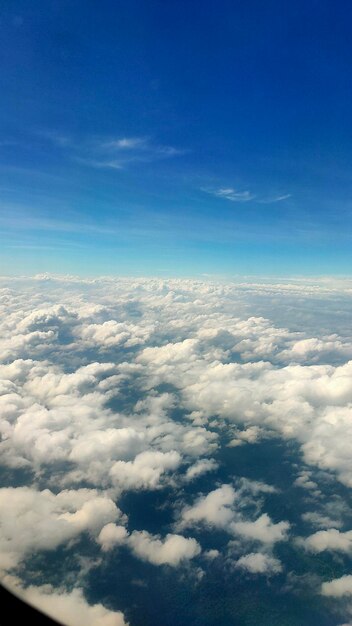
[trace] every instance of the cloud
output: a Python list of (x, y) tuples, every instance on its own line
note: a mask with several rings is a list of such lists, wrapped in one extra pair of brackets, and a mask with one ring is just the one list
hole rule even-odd
[(71, 159), (86, 166), (101, 169), (123, 169), (129, 165), (137, 163), (146, 163), (166, 159), (185, 154), (185, 149), (157, 142), (148, 136), (88, 137), (75, 138), (66, 134), (50, 130), (37, 132), (38, 137), (52, 143)]
[(287, 539), (287, 535), (290, 525), (288, 522), (284, 521), (274, 524), (268, 515), (269, 514), (264, 513), (259, 518), (254, 521), (245, 521), (233, 522), (231, 525), (231, 530), (236, 534), (240, 535), (246, 539), (261, 542), (265, 544), (272, 544), (279, 541), (283, 541)]
[(315, 511), (305, 512), (307, 513), (302, 514), (302, 518), (304, 521), (309, 523), (316, 527), (327, 529), (330, 528), (337, 528), (343, 525), (340, 519), (333, 519), (328, 516)]
[(58, 590), (54, 590), (50, 585), (40, 586), (41, 587), (30, 586), (25, 589), (21, 590), (22, 597), (28, 602), (45, 613), (49, 616), (67, 626), (127, 626), (127, 622), (124, 619), (123, 613), (119, 611), (112, 611), (106, 608), (100, 603), (92, 605), (88, 604), (84, 597), (82, 589), (76, 588), (69, 592)]
[(125, 527), (120, 525), (117, 525), (113, 523), (109, 523), (103, 527), (97, 539), (97, 543), (101, 545), (103, 551), (108, 551), (117, 545), (123, 544), (127, 538), (128, 533)]
[(213, 525), (221, 528), (226, 527), (233, 518), (233, 512), (231, 508), (235, 501), (236, 497), (236, 493), (231, 485), (224, 484), (219, 488), (211, 492), (206, 497), (200, 497), (193, 506), (184, 508), (181, 515), (181, 525), (185, 526), (192, 525), (199, 523), (203, 523)]
[(185, 477), (185, 481), (191, 481), (197, 478), (205, 473), (216, 470), (218, 467), (218, 463), (213, 459), (203, 459), (205, 460), (200, 460), (193, 465), (188, 468)]
[(312, 472), (306, 470), (302, 470), (299, 475), (294, 482), (294, 486), (300, 487), (307, 490), (311, 491), (312, 495), (318, 496), (322, 494), (321, 493), (316, 482), (311, 479)]
[(208, 559), (211, 560), (212, 560), (220, 556), (220, 551), (216, 549), (211, 549), (204, 552), (203, 551), (203, 556)]
[(204, 496), (200, 496), (193, 505), (184, 507), (181, 512), (177, 527), (181, 528), (202, 525), (223, 529), (227, 532), (238, 537), (242, 537), (246, 541), (257, 541), (269, 546), (278, 541), (286, 540), (290, 524), (284, 520), (275, 524), (265, 512), (256, 520), (247, 519), (243, 516), (242, 509), (244, 505), (262, 505), (255, 499), (259, 493), (272, 493), (276, 490), (263, 483), (252, 481), (244, 480), (239, 482), (241, 488), (236, 492), (231, 485), (225, 484)]
[(116, 461), (110, 470), (110, 475), (114, 484), (118, 485), (124, 490), (144, 488), (154, 489), (159, 486), (161, 477), (165, 472), (176, 469), (180, 463), (181, 459), (180, 454), (174, 451), (164, 453), (159, 451), (146, 451), (137, 455), (133, 462)]
[(164, 540), (154, 536), (145, 531), (133, 531), (129, 539), (129, 545), (136, 556), (155, 565), (160, 565), (167, 564), (174, 567), (178, 566), (183, 561), (189, 560), (200, 554), (201, 548), (197, 541), (192, 538), (186, 538), (177, 534), (167, 534)]
[(28, 487), (0, 488), (0, 570), (6, 570), (16, 566), (30, 553), (42, 550), (53, 550), (59, 546), (77, 538), (83, 532), (87, 531), (96, 536), (105, 524), (116, 520), (121, 516), (121, 512), (109, 497), (99, 495), (97, 491), (88, 489), (68, 490), (62, 491), (56, 494), (47, 489), (40, 491)]
[(282, 570), (282, 566), (279, 560), (268, 555), (264, 553), (257, 552), (255, 553), (250, 553), (243, 556), (237, 561), (235, 567), (246, 571), (253, 574), (260, 574), (271, 575), (280, 573)]
[(120, 159), (100, 159), (87, 157), (83, 157), (75, 156), (74, 159), (76, 162), (85, 166), (97, 169), (123, 170), (127, 163), (129, 163), (131, 159), (127, 160), (122, 158)]
[(254, 199), (256, 196), (247, 190), (245, 191), (238, 191), (231, 187), (224, 188), (210, 189), (202, 188), (202, 190), (209, 194), (213, 195), (216, 197), (222, 198), (234, 202), (247, 202)]
[(319, 553), (326, 550), (347, 553), (352, 552), (352, 531), (342, 532), (335, 528), (330, 528), (326, 530), (317, 531), (317, 532), (303, 540), (302, 539), (302, 544), (309, 552)]
[(270, 204), (283, 201), (290, 198), (291, 196), (291, 194), (283, 194), (281, 195), (276, 195), (265, 198), (258, 200), (260, 203), (265, 204)]
[(106, 148), (115, 149), (129, 150), (131, 149), (140, 148), (146, 145), (148, 141), (148, 138), (142, 137), (124, 137), (119, 139), (112, 139), (102, 142), (102, 146)]
[(345, 596), (352, 596), (352, 575), (346, 575), (339, 578), (323, 583), (321, 589), (321, 594), (325, 596), (333, 597), (338, 598)]
[[(347, 433), (351, 423), (347, 405), (352, 396), (348, 362), (334, 365), (319, 362), (332, 356), (342, 361), (352, 354), (351, 345), (340, 337), (322, 339), (297, 337), (297, 333), (273, 326), (268, 319), (256, 317), (234, 317), (229, 308), (246, 293), (285, 293), (290, 289), (298, 294), (329, 293), (325, 283), (313, 289), (302, 285), (260, 285), (222, 286), (211, 283), (160, 280), (155, 283), (141, 280), (127, 283), (117, 280), (74, 281), (66, 279), (51, 281), (47, 293), (50, 303), (47, 307), (38, 295), (20, 297), (15, 282), (10, 283), (15, 289), (12, 295), (16, 308), (3, 319), (2, 330), (7, 364), (18, 358), (32, 361), (32, 371), (27, 370), (28, 381), (13, 382), (11, 407), (18, 403), (18, 423), (4, 423), (7, 439), (4, 452), (9, 462), (31, 462), (35, 459), (73, 459), (79, 446), (83, 447), (85, 427), (90, 431), (99, 411), (101, 431), (110, 430), (113, 439), (119, 436), (112, 433), (111, 418), (103, 406), (111, 389), (119, 387), (123, 367), (112, 364), (109, 371), (101, 364), (101, 374), (85, 388), (83, 381), (95, 376), (92, 363), (86, 371), (80, 362), (86, 349), (95, 350), (97, 356), (118, 348), (120, 357), (130, 360), (127, 378), (132, 382), (132, 373), (142, 374), (146, 385), (171, 384), (177, 388), (181, 405), (198, 421), (188, 427), (170, 422), (173, 426), (174, 449), (204, 454), (215, 443), (217, 435), (205, 427), (207, 420), (217, 414), (219, 419), (237, 423), (233, 442), (255, 442), (269, 430), (297, 439), (308, 462), (337, 472), (345, 484), (352, 483), (348, 460), (349, 450)], [(130, 417), (114, 429), (132, 427), (136, 432), (136, 442), (144, 438), (147, 447), (150, 438), (145, 436), (150, 430), (146, 421), (138, 429)], [(91, 293), (92, 312), (87, 314), (87, 303), (73, 291), (65, 289), (68, 284), (82, 286)], [(122, 320), (119, 312), (131, 298), (142, 313), (139, 321), (125, 313)], [(78, 367), (73, 374), (59, 372), (73, 353)], [(65, 429), (59, 418), (60, 404), (69, 405), (70, 418)], [(96, 427), (96, 445), (108, 446), (108, 435), (105, 439)], [(97, 480), (112, 469), (102, 462)], [(28, 403), (30, 397), (32, 403), (27, 419), (23, 413), (23, 402)], [(220, 312), (217, 305), (221, 297), (226, 303), (226, 311)], [(163, 313), (161, 325), (155, 313), (161, 305)], [(136, 349), (136, 355), (126, 355), (126, 349)], [(49, 402), (52, 406), (41, 409), (36, 405)], [(94, 472), (85, 467), (88, 476), (94, 481)], [(168, 340), (158, 337), (162, 327)], [(35, 287), (29, 280), (26, 294)], [(35, 428), (37, 418), (41, 422), (40, 431)], [(44, 364), (49, 355), (55, 363)], [(100, 378), (106, 377), (105, 390)], [(78, 429), (76, 435), (71, 428), (76, 424)], [(33, 425), (25, 430), (26, 420)], [(52, 417), (58, 422), (54, 431)], [(305, 365), (308, 358), (313, 365)]]
[[(267, 485), (264, 472), (256, 481), (226, 473), (228, 455), (250, 454), (250, 448), (226, 449), (235, 442), (266, 446), (270, 437), (291, 443), (287, 449), (303, 453), (293, 472), (296, 486), (320, 492), (316, 511), (302, 513), (302, 519), (319, 531), (294, 544), (313, 553), (327, 551), (350, 555), (351, 534), (337, 529), (349, 520), (350, 511), (341, 499), (325, 496), (336, 478), (351, 487), (352, 395), (352, 347), (348, 325), (352, 282), (311, 281), (218, 283), (209, 280), (52, 277), (46, 274), (31, 278), (2, 279), (0, 286), (0, 329), (2, 348), (0, 359), (0, 460), (8, 476), (22, 475), (27, 485), (0, 490), (0, 550), (3, 572), (17, 566), (24, 568), (30, 556), (71, 546), (85, 533), (88, 542), (99, 552), (102, 565), (113, 547), (131, 550), (136, 557), (156, 564), (182, 565), (202, 552), (196, 540), (182, 536), (182, 529), (200, 526), (210, 536), (217, 529), (230, 535), (231, 561), (240, 572), (274, 574), (281, 566), (271, 552), (277, 541), (291, 540), (289, 521), (274, 521), (266, 511), (266, 498), (273, 502), (283, 496), (275, 483)], [(121, 494), (154, 489), (178, 517), (173, 525), (147, 532), (142, 525), (129, 528)], [(198, 493), (196, 478), (206, 473), (209, 486), (206, 493)], [(204, 551), (204, 572), (220, 551)], [(118, 149), (127, 155), (136, 148), (124, 146)], [(310, 495), (297, 488), (306, 505)], [(83, 589), (88, 583), (82, 569), (80, 576)], [(54, 596), (72, 592), (52, 589)], [(219, 484), (218, 461), (223, 484)]]
[(239, 430), (236, 431), (236, 437), (230, 440), (227, 447), (237, 447), (246, 443), (250, 443), (252, 444), (258, 442), (263, 434), (262, 430), (257, 426), (251, 426), (241, 431)]
[(281, 202), (290, 198), (292, 194), (287, 194), (275, 195), (263, 198), (259, 197), (248, 190), (240, 191), (232, 187), (221, 187), (219, 188), (201, 188), (202, 191), (215, 196), (221, 198), (234, 202), (247, 202), (253, 200), (261, 204), (272, 204), (276, 203)]
[(135, 556), (140, 559), (151, 563), (155, 565), (169, 565), (173, 567), (177, 567), (183, 562), (192, 559), (201, 553), (201, 547), (195, 539), (191, 538), (186, 538), (178, 534), (168, 534), (163, 539), (158, 535), (153, 535), (146, 531), (140, 531), (134, 530), (130, 535), (124, 526), (120, 526), (110, 523), (103, 527), (97, 539), (97, 543), (101, 545), (103, 551), (106, 552), (119, 545), (124, 545), (130, 548)]
[(142, 327), (135, 324), (131, 324), (124, 322), (118, 322), (115, 320), (111, 320), (98, 324), (87, 324), (82, 328), (80, 336), (87, 346), (95, 346), (107, 349), (118, 346), (131, 347), (145, 344), (150, 337), (154, 329), (154, 326), (146, 327)]
[(173, 146), (160, 144), (147, 137), (121, 137), (119, 138), (108, 138), (88, 140), (80, 146), (77, 146), (76, 151), (75, 160), (85, 165), (97, 168), (122, 169), (130, 165), (153, 162), (183, 155), (186, 150)]
[(256, 496), (259, 494), (270, 494), (277, 493), (278, 489), (272, 485), (270, 485), (262, 481), (257, 481), (242, 477), (238, 481), (238, 485), (239, 489), (238, 490), (241, 495), (246, 492), (248, 492), (254, 496)]

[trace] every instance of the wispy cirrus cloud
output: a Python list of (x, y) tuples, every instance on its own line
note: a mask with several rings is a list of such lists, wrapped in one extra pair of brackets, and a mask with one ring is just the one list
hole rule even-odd
[(283, 195), (278, 195), (272, 196), (258, 200), (261, 204), (270, 204), (280, 202), (290, 198), (291, 196), (291, 194), (281, 194)]
[(285, 200), (291, 197), (291, 194), (286, 194), (276, 195), (265, 197), (261, 197), (255, 194), (248, 190), (241, 191), (232, 187), (206, 188), (202, 187), (201, 191), (222, 199), (230, 201), (239, 203), (244, 202), (248, 202), (254, 200), (261, 204), (270, 204), (280, 202)]
[(94, 167), (103, 168), (122, 169), (126, 166), (132, 163), (148, 163), (184, 154), (187, 151), (168, 145), (158, 144), (149, 137), (124, 137), (120, 138), (98, 140), (94, 142), (92, 149), (96, 154), (100, 158), (89, 160), (85, 163)]
[(124, 137), (119, 139), (113, 139), (103, 143), (102, 145), (108, 148), (123, 150), (134, 149), (144, 147), (147, 141), (146, 137)]
[(74, 157), (74, 160), (79, 163), (86, 166), (92, 167), (96, 169), (108, 169), (119, 170), (123, 169), (126, 164), (126, 159), (122, 162), (118, 160), (99, 160), (81, 157)]
[(98, 169), (113, 169), (118, 170), (123, 169), (131, 164), (140, 163), (147, 163), (172, 157), (179, 156), (188, 151), (171, 145), (158, 143), (148, 136), (95, 137), (91, 137), (80, 139), (75, 139), (65, 134), (50, 130), (40, 132), (40, 136), (56, 146), (58, 148), (66, 151), (68, 157), (83, 165)]
[(247, 202), (254, 199), (256, 196), (249, 191), (248, 190), (242, 191), (237, 190), (231, 187), (222, 187), (220, 188), (201, 188), (201, 190), (207, 193), (215, 196), (221, 198), (234, 202)]

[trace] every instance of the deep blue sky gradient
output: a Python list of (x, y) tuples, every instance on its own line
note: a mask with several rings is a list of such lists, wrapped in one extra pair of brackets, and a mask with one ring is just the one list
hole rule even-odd
[(35, 4), (17, 0), (0, 3), (0, 201), (1, 273), (64, 272), (87, 274), (233, 275), (244, 274), (351, 274), (352, 253), (352, 4), (346, 0), (297, 0), (195, 1), (36, 0)]

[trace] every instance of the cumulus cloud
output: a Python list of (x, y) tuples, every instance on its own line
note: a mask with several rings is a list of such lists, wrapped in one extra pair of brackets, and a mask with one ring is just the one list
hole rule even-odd
[(262, 435), (261, 429), (257, 426), (251, 426), (241, 431), (236, 429), (236, 437), (231, 440), (228, 444), (229, 447), (236, 447), (245, 443), (255, 443), (259, 441)]
[(337, 519), (333, 519), (328, 516), (315, 511), (310, 511), (302, 514), (302, 519), (307, 522), (316, 527), (327, 529), (330, 528), (339, 528), (342, 524), (341, 520)]
[(154, 536), (146, 531), (133, 531), (129, 539), (129, 545), (135, 555), (143, 560), (147, 561), (156, 565), (161, 565), (165, 564), (176, 567), (183, 561), (189, 560), (200, 554), (201, 548), (197, 541), (192, 538), (186, 538), (177, 534), (167, 534), (164, 540)]
[(212, 560), (220, 556), (220, 554), (219, 550), (215, 549), (212, 549), (205, 551), (203, 554), (207, 559)]
[(349, 553), (352, 552), (352, 531), (342, 532), (335, 528), (329, 528), (331, 529), (318, 531), (305, 539), (302, 542), (306, 550), (317, 553), (328, 550), (333, 551)]
[(278, 489), (272, 485), (270, 485), (262, 481), (251, 480), (247, 478), (241, 477), (238, 481), (238, 488), (240, 493), (247, 492), (255, 496), (259, 494), (270, 494), (277, 493)]
[(260, 574), (271, 575), (280, 573), (282, 570), (282, 566), (279, 560), (264, 553), (258, 552), (254, 553), (250, 553), (240, 557), (236, 563), (235, 567), (246, 571), (253, 574)]
[(135, 324), (129, 324), (125, 322), (118, 322), (115, 320), (111, 320), (98, 324), (89, 324), (84, 326), (80, 332), (80, 337), (86, 346), (96, 346), (103, 349), (116, 348), (123, 345), (126, 349), (134, 346), (143, 345), (149, 338), (153, 330), (153, 326), (142, 327)]
[(68, 626), (128, 626), (121, 611), (112, 611), (106, 608), (100, 603), (92, 605), (88, 604), (84, 597), (82, 589), (76, 588), (69, 592), (58, 590), (54, 590), (51, 586), (48, 585), (39, 587), (31, 586), (21, 591), (22, 597), (36, 608), (38, 608), (52, 618)]
[(303, 470), (298, 477), (294, 482), (294, 485), (300, 487), (305, 488), (303, 489), (313, 490), (313, 491), (317, 489), (317, 483), (312, 480), (311, 479), (311, 472), (307, 471), (308, 470)]
[(149, 488), (154, 489), (159, 486), (161, 477), (163, 473), (177, 468), (181, 460), (180, 453), (173, 451), (164, 453), (159, 451), (146, 451), (137, 455), (133, 462), (118, 461), (110, 468), (110, 473), (113, 483), (118, 484), (123, 490), (128, 489)]
[[(255, 520), (244, 518), (241, 509), (241, 504), (256, 504), (255, 496), (262, 492), (272, 493), (276, 491), (264, 483), (243, 480), (240, 491), (236, 492), (231, 485), (225, 484), (205, 496), (200, 496), (193, 506), (186, 506), (181, 512), (181, 516), (178, 524), (179, 528), (202, 524), (224, 529), (231, 534), (242, 537), (247, 541), (256, 541), (264, 544), (271, 545), (278, 541), (286, 540), (290, 525), (287, 521), (282, 521), (275, 524), (266, 512)], [(252, 491), (252, 496), (244, 495), (246, 491)]]
[(117, 519), (121, 516), (121, 512), (110, 498), (100, 495), (94, 490), (83, 489), (62, 491), (56, 494), (47, 489), (40, 491), (28, 487), (0, 488), (0, 570), (6, 570), (15, 566), (23, 560), (29, 552), (44, 550), (52, 550), (63, 544), (75, 539), (83, 532), (87, 531), (94, 535), (98, 534), (104, 525)]
[(110, 522), (103, 527), (99, 534), (97, 538), (97, 542), (101, 545), (103, 551), (108, 551), (117, 545), (123, 544), (127, 538), (128, 533), (125, 527), (121, 525), (117, 525)]
[(188, 468), (185, 477), (186, 481), (191, 481), (204, 474), (208, 472), (216, 470), (218, 467), (218, 463), (213, 459), (204, 459), (198, 461)]
[[(260, 479), (246, 482), (230, 474), (219, 487), (213, 455), (229, 444), (226, 454), (246, 453), (245, 444), (263, 445), (270, 436), (296, 442), (309, 469), (297, 467), (295, 486), (319, 496), (319, 511), (303, 513), (302, 518), (319, 530), (299, 544), (313, 553), (327, 550), (350, 554), (351, 533), (338, 531), (345, 513), (323, 507), (324, 491), (314, 465), (348, 486), (352, 486), (352, 344), (347, 321), (352, 291), (351, 281), (310, 281), (218, 283), (208, 280), (182, 280), (55, 277), (42, 275), (32, 279), (3, 279), (0, 294), (0, 442), (1, 464), (11, 472), (22, 471), (28, 486), (0, 490), (4, 522), (0, 537), (1, 562), (4, 569), (24, 563), (28, 555), (70, 544), (86, 532), (101, 546), (101, 557), (115, 546), (124, 545), (139, 558), (160, 564), (178, 565), (200, 553), (199, 543), (180, 535), (152, 535), (142, 530), (128, 532), (127, 519), (116, 505), (122, 492), (170, 488), (175, 509), (180, 515), (174, 530), (200, 525), (208, 532), (215, 528), (225, 530), (240, 547), (237, 557), (238, 571), (273, 573), (279, 565), (268, 551), (278, 541), (289, 539), (289, 521), (274, 522), (265, 511), (265, 497), (279, 495), (279, 490)], [(196, 478), (208, 472), (209, 493), (191, 493), (197, 486)], [(244, 553), (252, 542), (259, 542), (261, 552)], [(137, 148), (127, 144), (116, 147), (123, 153)], [(229, 199), (237, 191), (223, 189), (222, 197)], [(334, 323), (329, 323), (326, 301)]]
[(210, 524), (216, 527), (226, 527), (233, 518), (233, 511), (231, 507), (234, 503), (236, 498), (236, 493), (231, 485), (224, 484), (219, 488), (211, 492), (206, 497), (200, 497), (193, 506), (184, 508), (181, 515), (181, 525), (185, 526), (200, 523)]
[(339, 598), (343, 596), (352, 596), (352, 575), (346, 575), (339, 578), (326, 582), (322, 583), (321, 591), (322, 595), (327, 596)]
[(283, 521), (277, 523), (273, 523), (268, 514), (264, 513), (259, 518), (254, 521), (240, 521), (231, 523), (231, 528), (235, 534), (237, 534), (249, 540), (253, 540), (267, 544), (272, 544), (276, 542), (286, 540), (288, 531), (290, 527), (290, 523)]

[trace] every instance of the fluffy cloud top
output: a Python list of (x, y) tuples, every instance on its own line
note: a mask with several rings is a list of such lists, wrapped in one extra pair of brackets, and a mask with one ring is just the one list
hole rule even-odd
[(339, 578), (326, 582), (322, 583), (321, 591), (322, 595), (338, 598), (344, 596), (352, 596), (352, 575), (346, 575)]
[(235, 534), (237, 534), (247, 539), (261, 542), (265, 544), (272, 544), (276, 542), (285, 540), (290, 526), (289, 522), (283, 521), (274, 524), (268, 515), (269, 514), (264, 513), (259, 518), (254, 521), (240, 521), (231, 523), (231, 528)]
[[(201, 525), (208, 534), (215, 528), (225, 530), (239, 548), (236, 558), (237, 572), (271, 575), (281, 571), (281, 563), (269, 553), (276, 541), (290, 540), (288, 521), (274, 522), (265, 511), (265, 498), (280, 492), (260, 480), (242, 482), (232, 475), (223, 477), (221, 459), (212, 458), (224, 444), (235, 455), (274, 436), (296, 441), (306, 463), (334, 475), (345, 485), (352, 486), (352, 343), (347, 324), (340, 315), (340, 329), (331, 329), (323, 314), (324, 302), (339, 316), (341, 307), (350, 307), (351, 283), (338, 281), (239, 284), (184, 280), (149, 280), (53, 278), (39, 275), (36, 279), (7, 279), (0, 291), (0, 450), (2, 467), (27, 475), (27, 485), (0, 489), (0, 562), (3, 572), (24, 563), (29, 555), (71, 544), (85, 532), (104, 560), (111, 548), (122, 545), (140, 559), (158, 565), (180, 566), (202, 553), (198, 541), (166, 531)], [(180, 519), (158, 534), (128, 529), (128, 520), (115, 504), (127, 491), (157, 490), (172, 489), (174, 509), (180, 513)], [(124, 617), (99, 605), (88, 606), (80, 590), (66, 590), (31, 586), (26, 592), (45, 607), (50, 601), (67, 624), (75, 614), (88, 625), (121, 626)], [(351, 531), (341, 532), (331, 510), (304, 514), (302, 519), (322, 529), (296, 544), (312, 552), (339, 551), (341, 558), (351, 553)], [(313, 475), (313, 470), (297, 469), (295, 486), (301, 487), (302, 497), (324, 498)], [(323, 584), (322, 594), (338, 597), (349, 594), (349, 575)], [(206, 472), (209, 480), (208, 494), (191, 493)], [(219, 554), (212, 549), (204, 553), (208, 564)], [(186, 493), (192, 504), (185, 506)]]
[(53, 590), (51, 586), (45, 586), (37, 587), (31, 586), (22, 591), (22, 597), (31, 604), (45, 613), (54, 619), (68, 626), (128, 626), (121, 611), (115, 612), (107, 609), (101, 604), (89, 605), (85, 599), (81, 589), (76, 588), (69, 592)]
[(352, 531), (342, 532), (335, 528), (331, 528), (327, 530), (322, 530), (315, 533), (306, 538), (303, 542), (304, 547), (309, 551), (317, 553), (327, 550), (347, 553), (352, 552)]
[(114, 521), (120, 517), (121, 513), (112, 500), (106, 496), (99, 496), (95, 490), (82, 489), (78, 490), (67, 490), (54, 494), (48, 489), (41, 491), (26, 487), (0, 489), (0, 568), (4, 570), (14, 567), (30, 552), (41, 550), (51, 550), (78, 537), (81, 533), (87, 531), (95, 535), (109, 522)]
[(282, 570), (282, 566), (279, 560), (264, 553), (256, 552), (258, 553), (250, 553), (240, 557), (236, 563), (236, 568), (239, 568), (253, 574), (264, 574), (268, 575), (280, 573)]
[(217, 469), (218, 464), (215, 460), (211, 459), (203, 459), (205, 460), (200, 460), (188, 468), (185, 477), (186, 481), (191, 481), (202, 475), (206, 473)]
[(233, 518), (233, 512), (231, 508), (236, 498), (236, 494), (232, 486), (224, 484), (219, 488), (211, 492), (206, 497), (200, 497), (192, 507), (186, 507), (182, 512), (182, 520), (181, 524), (185, 526), (200, 523), (200, 522), (213, 525), (217, 527), (226, 527)]
[(154, 536), (145, 531), (134, 531), (129, 538), (129, 544), (136, 556), (140, 558), (156, 565), (160, 565), (167, 564), (174, 567), (179, 565), (182, 561), (189, 560), (200, 554), (201, 548), (197, 541), (192, 538), (186, 538), (177, 534), (168, 534), (164, 540)]
[(107, 523), (102, 529), (97, 538), (97, 542), (101, 545), (103, 551), (108, 551), (117, 545), (123, 544), (128, 537), (128, 533), (125, 527), (120, 525), (117, 525), (113, 523)]
[(168, 452), (152, 451), (146, 451), (137, 455), (133, 462), (118, 461), (110, 468), (110, 475), (113, 482), (121, 486), (121, 489), (150, 488), (156, 488), (159, 484), (160, 478), (163, 473), (170, 470), (175, 470), (180, 463), (181, 459), (180, 454), (175, 451)]

